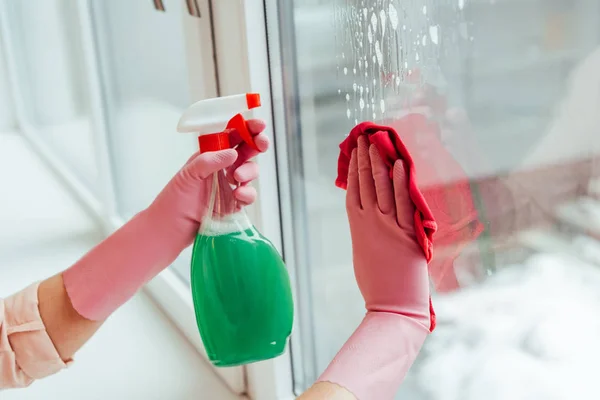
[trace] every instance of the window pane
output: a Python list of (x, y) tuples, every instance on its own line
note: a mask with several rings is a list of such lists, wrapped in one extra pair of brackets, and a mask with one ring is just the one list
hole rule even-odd
[[(296, 268), (310, 275), (299, 295), (301, 307), (312, 307), (301, 326), (314, 326), (310, 339), (302, 341), (302, 367), (294, 369), (297, 381), (310, 384), (329, 362), (360, 321), (365, 311), (353, 276), (350, 241), (342, 191), (334, 188), (339, 144), (358, 121), (373, 120), (396, 128), (415, 159), (420, 185), (440, 225), (430, 270), (439, 278), (434, 299), (440, 325), (431, 337), (403, 389), (403, 399), (568, 398), (567, 393), (580, 392), (591, 398), (598, 395), (585, 366), (600, 354), (595, 338), (600, 332), (600, 323), (588, 319), (599, 312), (600, 262), (600, 208), (597, 164), (600, 124), (600, 3), (594, 0), (513, 1), (450, 0), (435, 1), (293, 0), (280, 14), (283, 69), (297, 78), (284, 86), (289, 97), (288, 117), (297, 130), (288, 134), (290, 162), (295, 233), (304, 262)], [(410, 113), (426, 114), (429, 125), (418, 132), (403, 127)], [(571, 377), (567, 382), (558, 377), (563, 373)]]
[[(106, 101), (106, 112), (108, 119), (109, 141), (119, 214), (124, 218), (129, 218), (147, 206), (197, 148), (195, 136), (176, 133), (177, 123), (182, 112), (192, 101), (186, 50), (186, 40), (183, 22), (188, 17), (184, 2), (174, 1), (164, 1), (166, 12), (157, 11), (150, 0), (111, 0), (92, 3), (97, 40), (99, 46)], [(185, 277), (189, 272), (189, 255), (183, 254), (175, 266)]]
[(90, 113), (88, 86), (84, 70), (84, 57), (76, 3), (56, 0), (47, 1), (29, 1), (5, 2), (9, 25), (11, 44), (16, 64), (16, 80), (22, 99), (26, 122), (30, 126), (29, 132), (38, 136), (37, 140), (48, 146), (80, 179), (92, 191), (98, 190), (92, 127)]

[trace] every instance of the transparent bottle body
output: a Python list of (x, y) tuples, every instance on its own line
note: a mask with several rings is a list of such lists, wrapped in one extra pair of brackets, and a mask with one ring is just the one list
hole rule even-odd
[(273, 358), (283, 353), (292, 329), (293, 319), (293, 302), (289, 277), (281, 256), (269, 240), (254, 227), (243, 209), (237, 205), (233, 197), (233, 188), (228, 184), (224, 172), (214, 173), (208, 211), (196, 238), (193, 249), (191, 272), (191, 284), (197, 323), (204, 345), (210, 360), (216, 366), (235, 366)]

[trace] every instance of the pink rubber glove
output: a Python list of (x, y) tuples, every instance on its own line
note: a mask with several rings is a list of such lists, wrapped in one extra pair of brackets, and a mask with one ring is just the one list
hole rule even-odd
[(393, 399), (400, 385), (419, 352), (429, 332), (430, 320), (429, 298), (430, 294), (427, 264), (423, 251), (416, 241), (413, 222), (414, 206), (407, 192), (407, 176), (402, 161), (395, 162), (393, 183), (389, 178), (388, 170), (374, 145), (369, 149), (366, 137), (359, 137), (358, 147), (353, 153), (350, 166), (347, 194), (347, 210), (351, 231), (355, 274), (359, 288), (365, 300), (367, 311), (366, 317), (323, 374), (318, 381), (328, 381), (344, 387), (350, 391), (360, 400), (382, 400)]
[[(93, 249), (63, 274), (65, 287), (74, 308), (81, 315), (89, 320), (102, 321), (128, 300), (147, 282), (172, 263), (181, 252), (193, 242), (203, 217), (207, 212), (213, 173), (226, 168), (229, 181), (241, 184), (233, 193), (238, 202), (246, 205), (255, 201), (256, 190), (246, 184), (258, 177), (258, 166), (249, 160), (258, 153), (240, 140), (236, 132), (231, 132), (231, 143), (236, 149), (194, 155), (166, 186), (149, 207), (138, 214), (122, 227)], [(269, 145), (268, 137), (259, 133), (265, 129), (264, 122), (250, 119), (248, 126), (261, 153), (266, 151)]]

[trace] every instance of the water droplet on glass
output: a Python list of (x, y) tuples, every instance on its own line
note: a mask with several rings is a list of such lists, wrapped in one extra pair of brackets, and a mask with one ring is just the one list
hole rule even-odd
[(396, 85), (399, 86), (401, 82), (401, 80), (399, 76), (397, 77), (396, 78)]
[(350, 100), (350, 96), (347, 92), (346, 96), (346, 100), (349, 101)]
[(362, 68), (362, 60), (358, 60), (358, 63), (359, 69)]
[(359, 101), (359, 106), (361, 110), (363, 110), (365, 106), (365, 103), (363, 98), (361, 97)]
[(358, 87), (356, 82), (354, 83), (353, 84), (353, 89), (355, 93), (357, 91), (357, 87)]
[(373, 79), (373, 85), (376, 85), (376, 79)]
[(406, 25), (402, 25), (404, 26), (402, 27), (405, 32), (407, 28), (407, 26)]
[(390, 23), (393, 29), (396, 30), (399, 24), (398, 15), (397, 11), (393, 4), (389, 4), (388, 12)]
[(380, 108), (382, 113), (385, 113), (385, 102), (382, 98), (380, 101)]
[(341, 89), (338, 89), (338, 94), (341, 94)]
[(427, 45), (428, 39), (427, 40), (428, 36), (424, 35), (422, 38), (422, 45), (425, 46)]
[(377, 59), (375, 55), (372, 57), (373, 64), (374, 63), (378, 62), (377, 61)]
[(408, 69), (408, 62), (405, 61), (404, 65), (406, 69), (407, 67)]
[(367, 35), (369, 43), (372, 43), (373, 41), (373, 34), (370, 26), (369, 25)]
[(378, 66), (382, 66), (383, 62), (383, 54), (381, 50), (380, 43), (379, 41), (376, 41), (375, 46), (375, 50), (378, 64), (380, 65)]
[(434, 25), (429, 27), (429, 34), (432, 42), (437, 45), (439, 43), (438, 30), (438, 26), (436, 25)]
[(357, 69), (355, 68), (353, 68), (353, 74), (356, 75), (357, 71)]
[(370, 90), (368, 86), (365, 90), (367, 94), (368, 94)]
[(377, 31), (377, 18), (375, 14), (372, 14), (371, 19), (371, 24), (373, 32), (374, 33), (378, 32)]
[(374, 121), (376, 118), (376, 114), (377, 113), (373, 112), (373, 117)]
[(419, 53), (416, 53), (415, 56), (415, 60), (417, 61), (421, 60), (420, 59)]
[(342, 58), (345, 59), (345, 54), (346, 53), (342, 52)]
[(362, 11), (363, 11), (364, 20), (365, 19), (366, 19), (368, 15), (368, 10), (365, 6), (365, 9), (364, 7)]
[(424, 5), (422, 10), (424, 15), (428, 14), (427, 13), (427, 7), (428, 6)]
[(360, 86), (359, 89), (361, 96), (362, 96), (364, 88), (363, 86)]
[(345, 76), (346, 74), (347, 76), (348, 70), (348, 68), (346, 67), (345, 66), (343, 71)]
[(358, 123), (358, 121), (356, 118), (354, 121), (355, 125), (359, 124)]
[(368, 64), (369, 65), (367, 60), (365, 60), (365, 68), (368, 68)]
[(458, 7), (461, 11), (464, 8), (465, 4), (465, 0), (458, 0)]
[(349, 108), (348, 107), (346, 114), (348, 119), (350, 119), (351, 115), (351, 112)]
[(380, 13), (380, 17), (382, 28), (382, 39), (385, 35), (386, 25), (387, 20), (386, 19), (386, 14), (384, 10), (381, 10)]

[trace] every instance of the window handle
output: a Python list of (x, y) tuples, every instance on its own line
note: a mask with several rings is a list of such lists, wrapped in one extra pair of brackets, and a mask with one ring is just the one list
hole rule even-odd
[(165, 12), (165, 7), (163, 1), (161, 0), (153, 0), (154, 6), (156, 10)]
[(189, 14), (194, 17), (201, 18), (201, 14), (199, 5), (197, 0), (186, 0), (188, 11)]

